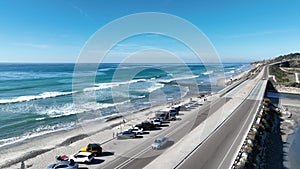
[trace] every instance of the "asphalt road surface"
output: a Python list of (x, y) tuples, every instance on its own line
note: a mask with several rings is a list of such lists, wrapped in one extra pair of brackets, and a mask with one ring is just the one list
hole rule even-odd
[(250, 100), (246, 99), (243, 103), (231, 116), (214, 134), (203, 143), (199, 147), (196, 151), (191, 154), (190, 157), (185, 160), (178, 168), (183, 169), (190, 168), (221, 169), (230, 168), (230, 164), (236, 150), (235, 148), (239, 145), (243, 135), (241, 134), (247, 132), (246, 126), (251, 123), (250, 116), (256, 113), (255, 107), (258, 106), (260, 101), (256, 100)]
[[(235, 154), (239, 147), (239, 145), (243, 140), (244, 134), (248, 132), (248, 126), (252, 124), (252, 119), (255, 115), (258, 107), (260, 103), (259, 97), (264, 93), (262, 85), (265, 85), (261, 79), (246, 100), (237, 108), (221, 126), (219, 126), (215, 133), (212, 135), (196, 148), (188, 157), (188, 158), (178, 165), (177, 168), (182, 169), (190, 168), (194, 168), (217, 169), (221, 169), (230, 168), (232, 160), (235, 158)], [(266, 68), (264, 71), (264, 76), (265, 78), (268, 72)]]
[[(165, 151), (165, 149), (173, 145), (176, 142), (182, 138), (188, 133), (202, 122), (212, 113), (217, 110), (227, 102), (231, 99), (227, 98), (219, 98), (211, 103), (204, 104), (198, 111), (195, 116), (191, 116), (187, 119), (185, 119), (173, 126), (169, 126), (169, 127), (162, 131), (160, 135), (168, 136), (169, 141), (164, 149), (158, 150), (152, 150), (150, 146), (154, 139), (149, 139), (144, 141), (143, 144), (139, 145), (134, 149), (130, 152), (118, 157), (113, 161), (101, 167), (102, 168), (122, 168), (131, 169), (142, 168), (148, 164), (158, 156)], [(185, 112), (186, 114), (190, 112)], [(196, 104), (195, 106), (194, 108), (196, 108)]]
[[(246, 99), (231, 115), (225, 123), (221, 126), (219, 126), (218, 130), (204, 142), (182, 163), (177, 167), (182, 169), (189, 168), (221, 168), (219, 169), (228, 168), (229, 162), (236, 150), (234, 149), (240, 142), (244, 133), (246, 132), (246, 126), (251, 122), (250, 117), (255, 114), (259, 104), (259, 100)], [(212, 102), (204, 104), (193, 116), (189, 116), (188, 118), (181, 121), (176, 121), (176, 125), (169, 126), (162, 130), (160, 134), (168, 137), (169, 141), (164, 149), (153, 151), (150, 146), (154, 139), (146, 139), (143, 143), (136, 146), (135, 148), (123, 155), (118, 156), (112, 161), (101, 166), (101, 168), (122, 168), (131, 169), (142, 168), (144, 167), (165, 151), (165, 149), (171, 146), (204, 121), (208, 117), (216, 111), (232, 98), (221, 97)], [(229, 87), (227, 91), (234, 93), (238, 92), (238, 87), (231, 89)], [(252, 92), (252, 95), (256, 95), (259, 91), (260, 87), (256, 87)], [(244, 83), (240, 83), (242, 86), (247, 83), (248, 79)]]

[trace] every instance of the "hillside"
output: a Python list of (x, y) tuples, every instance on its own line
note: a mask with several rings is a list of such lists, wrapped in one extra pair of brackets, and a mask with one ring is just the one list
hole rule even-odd
[(300, 74), (300, 53), (292, 53), (287, 55), (283, 55), (267, 61), (270, 64), (269, 69), (270, 79), (269, 79), (274, 86), (279, 90), (286, 87), (299, 88), (300, 88), (299, 78)]

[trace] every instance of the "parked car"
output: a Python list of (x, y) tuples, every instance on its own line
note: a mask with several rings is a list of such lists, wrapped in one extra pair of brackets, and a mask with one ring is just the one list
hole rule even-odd
[(170, 116), (175, 115), (179, 115), (179, 110), (178, 110), (174, 108), (169, 111), (170, 115)]
[(137, 127), (144, 130), (154, 130), (156, 127), (154, 124), (148, 121), (145, 121), (141, 123), (136, 125), (135, 127)]
[(80, 149), (81, 152), (90, 152), (94, 155), (96, 156), (101, 155), (102, 151), (102, 146), (101, 148), (100, 144), (92, 143), (88, 144), (87, 146)]
[(136, 135), (143, 134), (144, 134), (143, 128), (134, 127), (127, 130), (130, 132), (132, 132), (136, 134)]
[(155, 117), (158, 118), (163, 119), (161, 120), (165, 121), (169, 119), (169, 112), (167, 111), (159, 111), (155, 113)]
[(81, 163), (91, 163), (94, 159), (94, 155), (90, 152), (79, 152), (75, 154), (70, 157), (70, 160), (74, 160), (74, 162)]
[(152, 122), (155, 126), (159, 127), (157, 126), (161, 126), (162, 122), (159, 118), (154, 118), (156, 119), (151, 120), (151, 124)]
[(131, 131), (122, 131), (124, 132), (117, 133), (117, 139), (126, 139), (135, 138), (136, 137), (136, 133), (135, 133)]
[(78, 163), (75, 162), (71, 160), (69, 161), (61, 161), (57, 163), (49, 165), (47, 168), (48, 169), (78, 169)]
[(154, 142), (153, 142), (151, 146), (153, 150), (154, 149), (159, 149), (165, 145), (168, 141), (167, 137), (163, 136), (159, 136), (161, 137), (156, 138)]
[(176, 121), (177, 119), (178, 118), (174, 115), (175, 116), (170, 116), (169, 120), (172, 121)]
[(179, 113), (179, 112), (182, 108), (182, 106), (177, 106), (173, 108), (177, 111), (178, 111), (178, 115)]
[(69, 159), (70, 158), (66, 155), (60, 155), (55, 158), (59, 161), (68, 161)]

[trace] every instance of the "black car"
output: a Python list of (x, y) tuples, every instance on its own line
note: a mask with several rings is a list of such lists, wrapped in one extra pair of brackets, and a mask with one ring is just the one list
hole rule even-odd
[(148, 121), (145, 121), (141, 123), (136, 125), (135, 127), (142, 128), (144, 130), (154, 130), (156, 127), (154, 124)]
[(169, 112), (171, 117), (172, 116), (179, 115), (179, 111), (176, 109), (171, 109)]

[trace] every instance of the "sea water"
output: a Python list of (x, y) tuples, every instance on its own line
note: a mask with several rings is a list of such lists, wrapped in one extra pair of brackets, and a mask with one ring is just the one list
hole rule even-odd
[[(93, 84), (86, 84), (91, 75), (84, 71), (77, 82), (76, 80), (76, 85), (86, 87), (74, 90), (73, 76), (75, 64), (32, 64), (2, 63), (0, 66), (0, 147), (25, 140), (34, 137), (61, 130), (67, 130), (77, 126), (79, 116), (88, 112), (96, 113), (98, 119), (121, 113), (124, 114), (181, 98), (188, 94), (196, 94), (214, 91), (222, 89), (222, 87), (216, 86), (217, 80), (225, 76), (228, 77), (234, 75), (251, 68), (249, 64), (236, 63), (232, 64), (224, 64), (220, 65), (214, 64), (205, 65), (201, 64), (190, 64), (186, 65), (166, 64), (147, 65), (135, 64), (122, 65), (118, 64), (100, 64), (94, 73)], [(86, 100), (78, 105), (74, 105), (74, 97), (79, 98), (86, 98), (86, 96), (95, 96), (94, 99)], [(196, 82), (197, 89), (191, 90), (190, 86)], [(123, 73), (115, 79), (115, 72)], [(115, 107), (121, 106), (126, 107), (121, 111)], [(138, 72), (133, 77), (132, 72)], [(116, 91), (113, 95), (112, 91)], [(96, 117), (89, 117), (92, 119)]]

